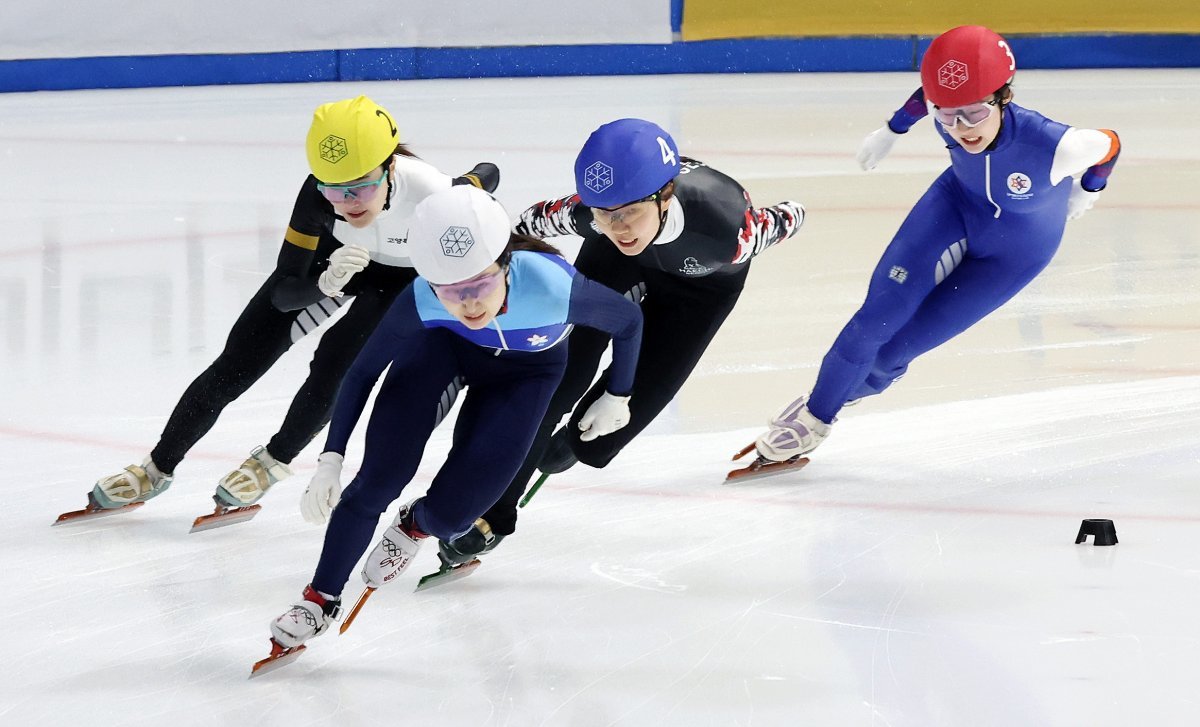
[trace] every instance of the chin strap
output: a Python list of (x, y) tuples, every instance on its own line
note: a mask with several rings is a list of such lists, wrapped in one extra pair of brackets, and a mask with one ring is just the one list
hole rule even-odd
[(660, 219), (658, 229), (649, 244), (653, 245), (663, 232), (665, 228), (665, 223), (669, 214), (669, 200), (665, 207), (661, 197), (656, 200), (659, 210), (659, 217)]
[(394, 170), (394, 156), (384, 172), (387, 177), (387, 196), (382, 211), (386, 211), (390, 209), (390, 204), (392, 200), (395, 190), (392, 179)]

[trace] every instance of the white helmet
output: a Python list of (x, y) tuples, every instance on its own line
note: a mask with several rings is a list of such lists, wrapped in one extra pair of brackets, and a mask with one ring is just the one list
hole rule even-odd
[(457, 185), (430, 195), (417, 205), (408, 235), (409, 253), (417, 273), (431, 283), (441, 285), (462, 282), (480, 274), (499, 258), (506, 248), (510, 238), (510, 220), (503, 206), (489, 194), (471, 185)]

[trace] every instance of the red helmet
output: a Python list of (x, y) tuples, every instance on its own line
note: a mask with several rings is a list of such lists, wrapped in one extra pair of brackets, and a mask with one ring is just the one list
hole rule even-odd
[(921, 80), (926, 99), (938, 107), (957, 107), (980, 101), (1010, 82), (1016, 70), (1015, 59), (1007, 41), (990, 29), (980, 26), (960, 26), (947, 31), (935, 38), (923, 57), (921, 64)]

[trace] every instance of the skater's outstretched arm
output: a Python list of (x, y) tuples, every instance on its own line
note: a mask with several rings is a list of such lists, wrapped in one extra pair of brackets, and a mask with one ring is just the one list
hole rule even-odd
[(865, 138), (857, 155), (857, 160), (864, 171), (872, 170), (887, 156), (896, 140), (901, 135), (907, 133), (909, 129), (928, 114), (923, 88), (918, 88), (900, 108), (896, 110), (885, 124)]

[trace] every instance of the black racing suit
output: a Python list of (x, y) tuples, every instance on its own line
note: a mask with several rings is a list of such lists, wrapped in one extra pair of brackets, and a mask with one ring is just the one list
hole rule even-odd
[(578, 460), (595, 467), (604, 467), (665, 408), (682, 386), (738, 300), (753, 256), (796, 233), (803, 221), (803, 206), (790, 201), (766, 208), (753, 208), (748, 194), (735, 180), (697, 161), (684, 159), (659, 237), (637, 256), (626, 256), (594, 226), (591, 210), (574, 196), (538, 203), (523, 213), (517, 230), (539, 237), (574, 234), (585, 238), (575, 264), (580, 273), (641, 302), (644, 318), (643, 335), (630, 403), (631, 422), (620, 430), (588, 442), (581, 441), (577, 424), (589, 406), (606, 391), (607, 372), (592, 386), (599, 361), (609, 342), (605, 335), (591, 329), (576, 329), (568, 340), (568, 366), (524, 464), (501, 499), (483, 517), (498, 536), (515, 531), (517, 505), (562, 415), (574, 411), (566, 428), (569, 444)]

